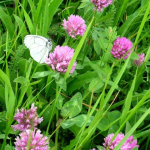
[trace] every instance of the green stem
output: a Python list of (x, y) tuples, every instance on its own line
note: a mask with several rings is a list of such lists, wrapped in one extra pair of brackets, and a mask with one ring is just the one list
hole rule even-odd
[[(58, 147), (58, 141), (59, 129), (56, 130), (55, 139), (55, 145), (57, 149)], [(56, 121), (58, 122), (59, 115), (59, 111), (57, 109), (56, 114)]]
[[(86, 56), (88, 52), (85, 48), (87, 43), (85, 42), (83, 46), (84, 51), (85, 49), (84, 54), (81, 64), (83, 64), (85, 57)], [(89, 16), (87, 20), (89, 20), (90, 18), (90, 21), (92, 17), (95, 17), (97, 13), (96, 9), (94, 12), (94, 13)], [(92, 23), (91, 28), (92, 28), (94, 23)], [(87, 40), (88, 38), (90, 36), (87, 36)], [(94, 21), (93, 20), (93, 22), (94, 22)]]
[(86, 56), (88, 52), (87, 49), (85, 49), (87, 43), (85, 42), (83, 46), (84, 53), (83, 58), (81, 63), (82, 65), (85, 59), (85, 55)]
[[(56, 134), (55, 134), (55, 146), (56, 146), (56, 148), (58, 147), (58, 134), (59, 134), (59, 129), (58, 130), (56, 130)], [(56, 122), (58, 122), (58, 118), (59, 118), (59, 110), (58, 109), (56, 110)], [(56, 85), (56, 101), (58, 96), (58, 85)], [(57, 124), (57, 123), (56, 123)]]
[[(48, 123), (47, 130), (46, 130), (46, 135), (48, 135), (48, 131), (49, 131), (50, 123), (51, 123), (51, 121), (54, 114), (54, 110), (57, 102), (58, 100), (58, 97), (60, 95), (61, 92), (61, 88), (59, 88), (59, 90), (57, 89), (57, 92), (56, 92), (57, 94), (56, 94), (56, 98), (54, 103), (52, 107), (52, 112), (50, 116), (49, 123)], [(57, 85), (56, 85), (57, 86)], [(57, 88), (57, 87), (56, 88)]]

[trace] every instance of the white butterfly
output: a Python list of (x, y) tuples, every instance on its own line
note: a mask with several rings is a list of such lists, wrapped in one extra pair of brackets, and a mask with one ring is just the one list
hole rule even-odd
[(26, 35), (24, 39), (24, 43), (26, 47), (30, 50), (30, 54), (33, 59), (37, 62), (40, 63), (44, 63), (46, 58), (48, 57), (49, 52), (52, 48), (52, 44), (51, 39), (47, 39), (44, 37), (36, 35)]

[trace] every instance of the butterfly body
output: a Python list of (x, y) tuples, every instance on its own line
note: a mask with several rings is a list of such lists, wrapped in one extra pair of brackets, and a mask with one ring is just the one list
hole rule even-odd
[(52, 44), (51, 39), (48, 39), (44, 37), (36, 35), (26, 35), (24, 39), (24, 43), (26, 47), (30, 50), (30, 54), (33, 59), (37, 62), (40, 63), (44, 63), (46, 58), (48, 57), (49, 52), (52, 48)]
[(52, 42), (51, 39), (48, 39), (48, 42), (45, 44), (48, 45), (50, 48), (52, 46)]

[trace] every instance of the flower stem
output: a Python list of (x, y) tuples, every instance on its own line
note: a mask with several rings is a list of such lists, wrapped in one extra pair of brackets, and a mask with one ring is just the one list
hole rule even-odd
[[(58, 146), (58, 138), (59, 130), (60, 129), (56, 130), (55, 139), (55, 145), (57, 149)], [(58, 96), (59, 92), (58, 89), (58, 85), (56, 83), (56, 99), (57, 101), (59, 94)], [(59, 115), (59, 110), (57, 108), (56, 113), (56, 121), (58, 121)]]

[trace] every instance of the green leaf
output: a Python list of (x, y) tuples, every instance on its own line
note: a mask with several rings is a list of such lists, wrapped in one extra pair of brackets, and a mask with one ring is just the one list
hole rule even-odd
[[(78, 116), (67, 120), (62, 123), (61, 125), (63, 129), (69, 128), (70, 127), (74, 125), (79, 126), (77, 127), (82, 127), (82, 126), (86, 120), (87, 116), (88, 115), (82, 114)], [(89, 120), (87, 122), (86, 126), (88, 126), (91, 122), (93, 120), (93, 116), (91, 116)]]
[(86, 8), (90, 5), (91, 5), (91, 2), (88, 0), (82, 0), (82, 2), (78, 8), (79, 9), (87, 7)]
[(69, 116), (69, 118), (71, 118), (77, 115), (81, 112), (82, 108), (82, 97), (81, 93), (76, 93), (71, 99), (70, 101), (66, 102), (63, 106), (61, 110), (61, 115), (64, 117)]
[[(98, 127), (99, 130), (104, 131), (106, 130), (106, 126), (107, 126), (113, 122), (121, 116), (121, 113), (118, 111), (113, 111), (111, 112), (107, 112), (105, 116), (105, 117), (102, 118), (99, 123), (97, 127)], [(116, 123), (113, 125), (119, 125), (119, 123), (116, 124)]]
[(92, 80), (89, 86), (89, 91), (92, 91), (94, 88), (94, 91), (96, 91), (101, 88), (104, 84), (104, 83), (101, 79), (97, 78), (96, 78)]
[(41, 14), (42, 8), (44, 2), (43, 1), (39, 1), (37, 7), (38, 8), (34, 11), (36, 11), (34, 15), (35, 15), (34, 18), (35, 16), (34, 21), (34, 23), (37, 24), (37, 21), (40, 21), (38, 20)]
[(79, 89), (85, 84), (90, 82), (95, 78), (97, 77), (97, 73), (95, 72), (87, 72), (83, 74), (78, 76), (75, 78), (74, 79), (71, 83), (69, 83), (68, 87), (68, 91), (70, 94), (77, 89)]
[(0, 59), (0, 64), (3, 64), (4, 63), (3, 59), (2, 62)]
[(23, 37), (29, 33), (27, 32), (25, 24), (18, 16), (14, 15), (14, 19), (15, 18), (20, 30), (22, 38), (25, 38)]
[(119, 27), (118, 34), (120, 34), (122, 36), (124, 36), (128, 30), (129, 28), (137, 17), (138, 17), (140, 13), (141, 12), (137, 11), (136, 12), (129, 16), (128, 17), (127, 19), (120, 28)]
[[(121, 147), (125, 142), (133, 133), (144, 120), (149, 114), (150, 112), (150, 108), (141, 116), (140, 120), (139, 118), (138, 120), (134, 125), (125, 136), (122, 140), (114, 149), (115, 150), (120, 150)], [(132, 113), (136, 113), (134, 111), (135, 111), (137, 106), (135, 107), (134, 108), (133, 112)], [(131, 115), (131, 113), (129, 114)]]
[[(0, 139), (5, 139), (5, 134), (0, 134)], [(8, 136), (7, 139), (10, 139)], [(6, 148), (6, 150), (7, 150), (7, 149)]]
[(60, 75), (60, 73), (55, 71), (54, 71), (52, 75), (52, 77), (54, 77), (57, 81), (59, 79)]
[(3, 55), (0, 59), (1, 62), (5, 57), (5, 55)]
[(125, 133), (128, 133), (132, 126), (131, 125), (128, 120), (126, 123)]
[(67, 79), (69, 75), (71, 69), (79, 53), (80, 52), (83, 45), (87, 36), (90, 29), (94, 20), (94, 17), (93, 17), (86, 30), (86, 31), (79, 42), (79, 43), (76, 48), (75, 52), (71, 60), (69, 65), (65, 74), (65, 79)]
[(92, 34), (92, 38), (94, 41), (98, 39), (99, 32), (97, 30), (93, 30)]
[[(104, 38), (100, 38), (98, 39), (101, 49), (105, 51), (106, 50), (106, 46), (108, 46), (108, 41), (105, 39)], [(105, 45), (107, 45), (105, 46)]]
[(35, 29), (33, 25), (32, 21), (30, 17), (22, 5), (21, 6), (22, 8), (24, 13), (25, 19), (26, 22), (30, 32), (32, 35), (34, 33)]
[(7, 144), (5, 147), (5, 150), (14, 150), (15, 148)]
[[(55, 113), (56, 109), (52, 109), (52, 107), (54, 105), (51, 105), (47, 106), (44, 110), (44, 112), (42, 112), (42, 117), (44, 118), (40, 126), (43, 127), (47, 125), (49, 121), (50, 117), (51, 113), (52, 115), (52, 110), (53, 110)], [(39, 116), (41, 116), (40, 114)], [(54, 113), (53, 114), (54, 116)]]
[(132, 98), (134, 90), (137, 77), (137, 70), (136, 73), (134, 77), (134, 79), (131, 86), (129, 91), (127, 95), (125, 100), (124, 105), (122, 112), (122, 117), (120, 121), (120, 124), (122, 124), (127, 116), (127, 115), (129, 111), (131, 106)]
[(40, 102), (36, 102), (38, 103), (38, 108), (42, 108), (44, 104), (45, 105), (49, 103), (48, 102), (43, 95), (38, 94), (37, 97), (39, 101)]
[(63, 129), (66, 129), (74, 125), (74, 123), (73, 118), (71, 119), (69, 119), (63, 122), (61, 125)]
[(74, 69), (79, 70), (84, 68), (84, 66), (82, 65), (77, 63), (76, 68)]
[(44, 23), (43, 24), (43, 30), (44, 28), (43, 33), (42, 35), (45, 36), (47, 35), (47, 32), (51, 24), (53, 17), (55, 14), (59, 6), (62, 2), (64, 0), (51, 0), (53, 1), (46, 0), (46, 4), (44, 13), (44, 17), (42, 18)]
[(112, 124), (109, 128), (108, 130), (108, 134), (115, 133), (117, 131), (119, 126), (117, 125)]
[(11, 118), (13, 114), (12, 114), (14, 110), (15, 104), (15, 96), (13, 91), (11, 85), (10, 81), (7, 75), (1, 70), (0, 71), (0, 77), (3, 81), (5, 83), (3, 83), (5, 86), (5, 95), (7, 95), (7, 99), (5, 96), (5, 101), (7, 112), (7, 118)]
[(6, 128), (7, 123), (6, 116), (6, 112), (4, 111), (2, 112), (0, 112), (0, 130), (1, 132), (5, 130)]
[(134, 47), (136, 45), (141, 34), (145, 24), (149, 15), (150, 9), (150, 2), (147, 6), (147, 8), (141, 23), (136, 37), (134, 44)]
[[(120, 2), (122, 3), (119, 5), (118, 6), (118, 12), (115, 16), (114, 26), (116, 26), (119, 20), (122, 16), (125, 11), (126, 8), (129, 0), (125, 0)], [(121, 5), (121, 6), (120, 7), (120, 5)]]
[(128, 33), (127, 32), (131, 31), (129, 29), (130, 26), (132, 26), (134, 21), (140, 16), (141, 18), (141, 15), (145, 14), (142, 12), (145, 11), (146, 3), (144, 6), (139, 8), (139, 9), (129, 16), (128, 17), (127, 19), (119, 29), (118, 31), (118, 35), (124, 36)]
[(100, 42), (98, 40), (94, 40), (94, 46), (93, 44), (94, 48), (95, 52), (96, 50), (97, 55), (100, 55), (101, 47), (100, 46)]
[(56, 107), (60, 110), (61, 109), (63, 104), (63, 100), (64, 98), (60, 95), (59, 94), (58, 100), (56, 104)]
[(27, 78), (20, 76), (16, 78), (15, 77), (14, 82), (16, 82), (21, 83), (26, 82), (26, 86), (27, 85), (27, 81), (28, 83)]
[(97, 146), (98, 150), (103, 150), (104, 148), (105, 147), (99, 146)]
[(0, 102), (3, 104), (5, 104), (5, 91), (4, 87), (0, 85)]
[(39, 78), (47, 76), (53, 72), (50, 71), (44, 71), (40, 72), (36, 72), (33, 76), (32, 78)]
[(66, 81), (61, 75), (57, 81), (56, 79), (56, 84), (58, 84), (58, 86), (59, 86), (64, 90), (66, 91), (67, 88)]
[(15, 32), (13, 31), (15, 31), (14, 26), (14, 24), (13, 24), (10, 16), (5, 13), (1, 7), (0, 8), (0, 18), (6, 27), (9, 33), (9, 34), (11, 37), (12, 38)]
[(116, 89), (121, 78), (129, 62), (131, 56), (130, 54), (128, 58), (125, 62), (125, 63), (120, 70), (120, 71), (116, 77), (114, 82), (113, 83), (112, 87), (111, 87), (106, 96), (105, 99), (104, 98), (101, 102), (101, 108), (105, 106), (109, 100), (112, 95), (113, 91)]
[(30, 83), (30, 85), (34, 85), (39, 83), (43, 80), (41, 79), (42, 80), (38, 80), (34, 82)]
[(137, 55), (134, 51), (131, 55), (131, 59), (138, 60), (139, 58), (138, 53)]

